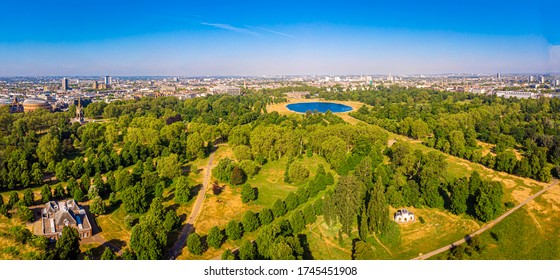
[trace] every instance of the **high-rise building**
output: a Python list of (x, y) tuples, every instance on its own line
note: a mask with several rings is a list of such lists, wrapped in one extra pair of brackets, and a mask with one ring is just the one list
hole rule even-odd
[(68, 90), (68, 80), (67, 78), (63, 78), (62, 81), (62, 90), (64, 91)]
[(543, 84), (545, 83), (545, 78), (546, 77), (542, 76), (540, 78), (540, 83)]
[(111, 84), (111, 80), (112, 80), (110, 76), (105, 76), (104, 81), (106, 85), (110, 85)]
[(92, 88), (92, 89), (97, 90), (98, 88), (98, 82), (97, 81), (93, 81)]
[(529, 78), (529, 82), (534, 82), (535, 81), (535, 77), (531, 75)]
[(497, 73), (497, 80), (500, 80), (501, 78), (501, 77), (500, 73)]

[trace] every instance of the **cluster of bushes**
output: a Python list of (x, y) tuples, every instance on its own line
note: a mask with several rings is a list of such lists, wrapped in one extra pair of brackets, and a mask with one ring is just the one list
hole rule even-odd
[(230, 183), (233, 185), (241, 185), (246, 182), (247, 178), (247, 174), (240, 164), (237, 164), (232, 160), (228, 158), (225, 158), (220, 160), (217, 166), (212, 170), (212, 174), (220, 181)]

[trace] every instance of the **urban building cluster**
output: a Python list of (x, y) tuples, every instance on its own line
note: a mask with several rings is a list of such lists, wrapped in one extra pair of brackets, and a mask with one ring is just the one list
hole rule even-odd
[[(175, 96), (181, 99), (193, 98), (213, 94), (241, 95), (244, 89), (256, 90), (305, 85), (323, 88), (327, 91), (337, 91), (341, 92), (370, 89), (375, 87), (395, 85), (455, 92), (469, 92), (477, 94), (494, 94), (501, 97), (530, 98), (537, 98), (541, 96), (554, 97), (560, 96), (560, 76), (547, 74), (511, 74), (503, 75), (498, 73), (494, 75), (447, 74), (443, 75), (398, 75), (394, 74), (374, 75), (357, 75), (335, 76), (331, 75), (238, 77), (113, 77), (109, 76), (97, 77), (18, 77), (0, 78), (0, 107), (9, 107), (13, 113), (34, 111), (38, 109), (45, 109), (51, 111), (65, 111), (72, 105), (77, 105), (80, 101), (84, 104), (101, 101), (108, 102), (136, 99), (146, 96)], [(309, 92), (293, 92), (289, 97), (296, 98), (304, 98)]]

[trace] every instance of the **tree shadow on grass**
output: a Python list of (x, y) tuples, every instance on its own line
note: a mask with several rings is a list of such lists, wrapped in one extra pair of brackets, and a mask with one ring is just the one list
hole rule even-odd
[(125, 241), (117, 239), (112, 239), (104, 243), (103, 244), (103, 245), (108, 247), (114, 251), (115, 253), (122, 250), (123, 248), (127, 246), (127, 244)]
[(197, 196), (200, 191), (203, 187), (203, 185), (201, 184), (199, 184), (195, 186), (191, 189), (190, 194), (190, 196), (193, 198)]

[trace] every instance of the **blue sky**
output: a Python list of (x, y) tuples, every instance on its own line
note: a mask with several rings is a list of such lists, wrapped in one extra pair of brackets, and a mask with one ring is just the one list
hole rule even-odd
[(292, 74), (339, 74), (477, 73), (560, 72), (560, 23), (557, 19), (560, 9), (560, 1), (473, 1), (462, 3), (458, 1), (339, 1), (335, 2), (317, 1), (192, 1), (23, 1), (4, 2), (0, 19), (0, 75), (269, 75)]

